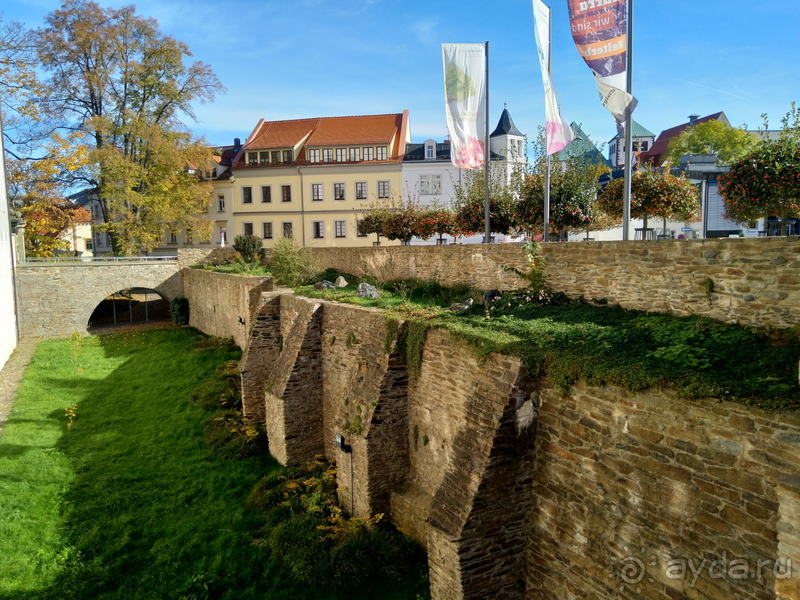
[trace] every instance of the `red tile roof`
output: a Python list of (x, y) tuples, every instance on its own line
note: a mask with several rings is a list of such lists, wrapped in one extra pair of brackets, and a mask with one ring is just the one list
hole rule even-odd
[[(389, 162), (401, 160), (403, 154), (398, 150), (403, 148), (408, 127), (408, 110), (402, 113), (392, 114), (314, 118), (282, 121), (260, 121), (236, 158), (241, 162), (244, 150), (253, 150), (287, 148), (294, 148), (306, 139), (304, 146), (338, 146), (368, 144), (393, 144), (389, 151)], [(304, 153), (302, 149), (295, 160), (304, 160)]]
[[(655, 166), (661, 166), (665, 160), (668, 145), (671, 140), (681, 134), (690, 125), (688, 122), (662, 131), (649, 150), (641, 155), (642, 162), (646, 162)], [(720, 120), (729, 123), (723, 111), (711, 115), (697, 119), (696, 123), (702, 123), (714, 120)]]

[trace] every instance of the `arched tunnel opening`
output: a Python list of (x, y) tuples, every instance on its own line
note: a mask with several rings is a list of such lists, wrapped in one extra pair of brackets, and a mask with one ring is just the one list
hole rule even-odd
[(152, 289), (136, 287), (117, 291), (100, 302), (94, 310), (88, 321), (88, 327), (102, 327), (127, 324), (138, 324), (170, 321), (169, 304), (159, 293)]

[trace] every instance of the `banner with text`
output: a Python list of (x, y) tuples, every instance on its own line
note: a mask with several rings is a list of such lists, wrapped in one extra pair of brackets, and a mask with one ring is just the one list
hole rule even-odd
[(614, 117), (618, 125), (618, 129), (623, 129), (627, 115), (635, 109), (638, 100), (626, 92), (627, 74), (627, 0), (568, 0), (570, 23), (573, 39), (579, 52), (594, 74), (596, 84), (604, 106)]
[(484, 166), (484, 151), (486, 103), (485, 78), (485, 44), (442, 44), (446, 107), (446, 119), (451, 142), (451, 158), (453, 165), (460, 168), (479, 169)]
[(550, 155), (560, 151), (574, 139), (574, 132), (561, 117), (556, 95), (552, 85), (552, 80), (549, 67), (550, 61), (550, 20), (551, 16), (550, 9), (540, 0), (533, 0), (534, 23), (536, 40), (543, 80), (545, 97), (546, 123), (546, 154)]

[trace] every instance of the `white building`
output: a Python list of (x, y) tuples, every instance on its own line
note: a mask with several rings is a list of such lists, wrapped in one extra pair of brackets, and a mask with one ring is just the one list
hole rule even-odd
[[(5, 364), (18, 342), (17, 316), (15, 296), (15, 282), (14, 278), (15, 260), (10, 225), (10, 219), (4, 161), (0, 161), (0, 369)], [(0, 125), (0, 157), (4, 156), (2, 129)]]
[[(455, 200), (456, 187), (462, 182), (464, 170), (456, 167), (451, 163), (450, 148), (450, 141), (437, 142), (431, 138), (421, 143), (407, 143), (402, 163), (403, 198), (406, 202), (410, 199), (417, 200), (421, 206), (431, 206), (452, 207)], [(524, 166), (526, 162), (525, 153), (525, 137), (515, 126), (508, 110), (504, 108), (497, 126), (490, 136), (490, 157), (492, 161), (504, 162), (507, 178), (514, 168)], [(458, 243), (479, 243), (483, 241), (483, 236), (474, 236), (467, 238), (458, 238)], [(436, 244), (436, 237), (429, 240), (412, 239), (412, 245)], [(510, 241), (510, 236), (496, 235), (496, 243)], [(443, 237), (449, 244), (454, 242), (452, 235)]]

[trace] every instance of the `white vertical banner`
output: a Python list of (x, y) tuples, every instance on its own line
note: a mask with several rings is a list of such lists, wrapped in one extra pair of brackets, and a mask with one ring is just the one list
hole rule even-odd
[(485, 44), (442, 44), (445, 87), (446, 117), (451, 144), (451, 158), (453, 165), (460, 168), (475, 169), (483, 168), (484, 164), (486, 100), (485, 79)]
[(561, 117), (556, 95), (553, 89), (550, 68), (550, 26), (551, 10), (540, 0), (533, 0), (533, 8), (535, 35), (540, 62), (544, 87), (546, 118), (546, 154), (550, 155), (560, 151), (574, 139), (574, 132)]

